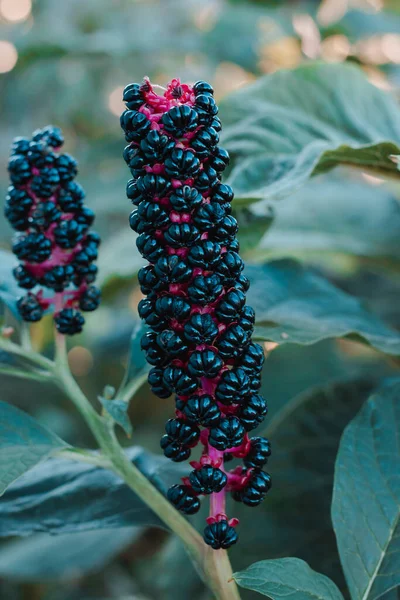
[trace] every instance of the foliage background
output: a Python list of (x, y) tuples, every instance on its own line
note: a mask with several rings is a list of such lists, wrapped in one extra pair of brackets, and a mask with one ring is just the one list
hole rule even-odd
[[(320, 59), (331, 62), (351, 61), (360, 65), (374, 86), (396, 93), (400, 78), (400, 8), (398, 0), (383, 2), (376, 0), (273, 1), (217, 0), (35, 0), (1, 0), (0, 5), (0, 40), (10, 43), (0, 55), (0, 190), (3, 197), (8, 184), (6, 166), (10, 141), (50, 122), (63, 127), (67, 150), (79, 159), (80, 181), (87, 191), (88, 205), (97, 211), (97, 228), (103, 239), (99, 267), (105, 298), (101, 309), (88, 318), (85, 333), (73, 341), (69, 356), (72, 370), (87, 393), (94, 397), (108, 384), (117, 387), (124, 372), (139, 293), (134, 275), (141, 263), (127, 221), (130, 208), (124, 194), (128, 173), (121, 156), (124, 144), (118, 122), (123, 85), (147, 75), (161, 84), (175, 76), (190, 81), (205, 79), (214, 83), (217, 99), (265, 74)], [(351, 340), (325, 340), (311, 346), (269, 345), (262, 389), (270, 404), (270, 431), (276, 451), (270, 467), (276, 491), (262, 509), (242, 511), (241, 544), (231, 554), (236, 571), (260, 559), (293, 556), (303, 558), (315, 569), (332, 577), (341, 589), (345, 589), (330, 521), (330, 506), (334, 459), (342, 430), (356, 412), (380, 376), (393, 374), (397, 362)], [(243, 230), (243, 249), (248, 263), (258, 263), (267, 258), (295, 257), (308, 263), (343, 290), (351, 292), (395, 329), (400, 326), (398, 253), (400, 186), (371, 174), (342, 167), (329, 174), (319, 176), (284, 200), (271, 204), (274, 220), (267, 234), (270, 218), (248, 224), (246, 212), (237, 211)], [(136, 527), (52, 537), (45, 534), (5, 540), (0, 544), (0, 597), (10, 600), (129, 600), (185, 598), (204, 600), (208, 597), (177, 541), (155, 528)], [(27, 411), (71, 443), (89, 446), (94, 442), (69, 404), (50, 386), (1, 376), (1, 398)], [(133, 442), (156, 452), (163, 425), (172, 412), (172, 402), (158, 400), (144, 386), (129, 408), (134, 430)], [(50, 339), (49, 322), (33, 327), (35, 347), (45, 351)], [(11, 230), (3, 218), (0, 222), (0, 248), (10, 247)], [(279, 411), (297, 398), (300, 408), (287, 416)], [(11, 47), (19, 57), (11, 69), (13, 60)]]

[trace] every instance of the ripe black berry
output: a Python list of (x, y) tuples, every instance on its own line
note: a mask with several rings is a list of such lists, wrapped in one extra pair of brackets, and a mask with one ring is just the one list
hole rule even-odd
[(51, 241), (46, 236), (41, 233), (31, 233), (26, 236), (19, 238), (13, 245), (12, 250), (19, 260), (26, 260), (33, 263), (40, 263), (48, 259), (51, 253)]
[(185, 133), (193, 131), (197, 127), (198, 117), (197, 112), (188, 106), (182, 105), (171, 108), (168, 112), (163, 114), (162, 120), (165, 130), (172, 134), (178, 138), (182, 137)]
[(63, 308), (55, 317), (55, 321), (56, 327), (59, 333), (70, 335), (73, 335), (81, 332), (85, 321), (84, 318), (79, 311), (74, 310), (70, 308)]
[(236, 530), (231, 526), (229, 524), (227, 520), (222, 520), (208, 525), (205, 527), (203, 535), (205, 543), (216, 550), (221, 549), (227, 549), (238, 542), (238, 536)]
[(225, 473), (218, 468), (216, 468), (210, 465), (203, 465), (200, 469), (196, 469), (191, 472), (189, 476), (189, 480), (192, 488), (197, 494), (207, 494), (216, 493), (222, 490), (225, 486), (227, 482), (227, 477)]
[(220, 422), (217, 426), (210, 429), (208, 443), (213, 447), (222, 451), (231, 448), (239, 446), (243, 440), (245, 434), (245, 430), (239, 419), (234, 416), (227, 416), (229, 417), (222, 418)]
[(215, 395), (216, 399), (223, 404), (229, 405), (234, 404), (241, 404), (244, 400), (245, 396), (250, 392), (250, 381), (244, 370), (240, 368), (236, 368), (234, 369), (225, 371), (221, 377), (216, 388)]
[(30, 293), (23, 297), (18, 299), (17, 303), (17, 307), (22, 319), (28, 322), (35, 322), (39, 321), (42, 317), (44, 312), (42, 307), (40, 303), (34, 294)]
[(231, 494), (235, 500), (243, 503), (251, 507), (257, 506), (263, 501), (271, 486), (271, 479), (269, 475), (262, 471), (254, 471), (251, 476), (249, 481), (245, 487), (239, 491), (235, 491)]
[(175, 485), (168, 489), (167, 496), (168, 500), (179, 510), (184, 513), (190, 515), (197, 513), (200, 508), (200, 501), (194, 493), (191, 487), (184, 485)]
[(268, 439), (260, 437), (255, 437), (250, 440), (250, 449), (243, 461), (245, 466), (249, 468), (261, 468), (267, 463), (268, 459), (271, 454), (271, 449), (270, 444)]
[(198, 206), (203, 202), (203, 198), (196, 188), (191, 187), (187, 185), (185, 185), (179, 188), (178, 188), (170, 195), (169, 200), (171, 204), (173, 209), (178, 212), (189, 212)]
[(213, 399), (210, 395), (194, 396), (185, 401), (177, 399), (176, 407), (182, 412), (187, 420), (191, 422), (197, 423), (205, 427), (215, 427), (219, 422), (221, 417), (221, 413), (217, 403)]
[(218, 333), (218, 328), (211, 315), (207, 313), (203, 314), (195, 312), (185, 324), (184, 329), (184, 333), (186, 340), (196, 345), (203, 344), (211, 344), (217, 335)]
[(189, 374), (194, 377), (205, 377), (211, 379), (217, 376), (223, 365), (223, 362), (219, 355), (215, 351), (207, 349), (195, 351), (191, 354), (187, 366)]
[(246, 430), (250, 431), (257, 427), (261, 423), (262, 423), (268, 411), (267, 402), (258, 394), (251, 394), (244, 402), (239, 411), (238, 415)]

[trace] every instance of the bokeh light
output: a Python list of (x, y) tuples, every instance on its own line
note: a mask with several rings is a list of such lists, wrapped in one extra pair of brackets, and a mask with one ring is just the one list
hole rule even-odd
[(76, 346), (68, 352), (68, 360), (71, 371), (75, 376), (84, 376), (88, 374), (91, 370), (93, 366), (93, 357), (90, 351), (82, 346)]
[(32, 0), (0, 0), (0, 13), (3, 18), (10, 22), (19, 22), (25, 20), (30, 16), (32, 8)]
[(15, 66), (17, 62), (18, 58), (18, 54), (16, 49), (14, 45), (10, 42), (4, 40), (0, 40), (0, 73), (6, 73), (12, 70)]
[(108, 100), (108, 104), (109, 110), (115, 115), (119, 117), (126, 107), (123, 102), (122, 98), (123, 94), (124, 86), (119, 86), (112, 91), (109, 95)]

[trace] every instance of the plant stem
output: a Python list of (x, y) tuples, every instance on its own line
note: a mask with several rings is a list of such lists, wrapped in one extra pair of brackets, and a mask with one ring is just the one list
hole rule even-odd
[[(86, 421), (104, 454), (102, 458), (109, 462), (112, 470), (122, 478), (125, 482), (160, 518), (170, 529), (180, 537), (199, 574), (205, 583), (213, 592), (217, 600), (240, 600), (239, 592), (232, 578), (232, 570), (226, 551), (214, 551), (205, 544), (199, 534), (193, 527), (148, 480), (127, 457), (117, 439), (113, 427), (96, 412), (76, 382), (69, 370), (66, 347), (65, 336), (56, 333), (56, 361), (55, 370), (57, 384), (67, 394)], [(74, 458), (74, 452), (68, 452), (69, 457)], [(83, 457), (77, 456), (78, 461)]]

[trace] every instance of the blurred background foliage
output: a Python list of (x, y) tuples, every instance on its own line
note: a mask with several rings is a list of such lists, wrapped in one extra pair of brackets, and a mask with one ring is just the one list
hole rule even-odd
[[(400, 2), (396, 0), (253, 0), (0, 0), (0, 193), (4, 197), (8, 182), (6, 167), (11, 139), (49, 123), (63, 127), (67, 150), (80, 161), (79, 182), (86, 188), (88, 205), (97, 212), (97, 229), (103, 237), (99, 266), (105, 299), (100, 310), (88, 318), (85, 333), (75, 339), (69, 353), (71, 369), (87, 393), (95, 398), (107, 384), (117, 387), (124, 373), (139, 294), (134, 275), (141, 263), (127, 220), (130, 208), (124, 194), (128, 173), (122, 158), (123, 140), (119, 126), (122, 89), (130, 81), (140, 81), (145, 74), (161, 84), (178, 75), (183, 81), (210, 80), (215, 87), (217, 99), (261, 76), (314, 60), (358, 63), (374, 85), (397, 94), (400, 81)], [(311, 346), (265, 344), (269, 355), (265, 366), (263, 391), (270, 404), (269, 430), (277, 451), (271, 466), (276, 491), (260, 510), (242, 511), (241, 543), (233, 553), (234, 569), (240, 569), (259, 559), (292, 555), (306, 559), (312, 567), (331, 576), (343, 589), (343, 580), (331, 527), (329, 511), (334, 458), (342, 429), (354, 415), (378, 377), (392, 373), (396, 362), (356, 343), (342, 341), (323, 341)], [(288, 198), (271, 206), (271, 217), (252, 223), (245, 211), (238, 212), (244, 255), (248, 262), (291, 256), (309, 262), (338, 286), (355, 295), (394, 328), (400, 327), (399, 232), (399, 185), (366, 172), (355, 172), (343, 167), (316, 178)], [(177, 541), (162, 531), (137, 527), (52, 537), (44, 534), (1, 542), (0, 549), (0, 597), (9, 600), (167, 600), (171, 598), (205, 600), (208, 596)], [(92, 445), (88, 432), (69, 404), (53, 386), (1, 376), (1, 398), (25, 409), (72, 444)], [(156, 399), (144, 385), (130, 407), (135, 443), (157, 452), (160, 435), (173, 403)], [(45, 321), (32, 329), (36, 348), (45, 351), (50, 339), (50, 323)], [(11, 231), (5, 219), (0, 219), (0, 248), (10, 248)], [(285, 418), (279, 411), (290, 403), (301, 406)], [(321, 451), (305, 458), (306, 448), (315, 443)]]

